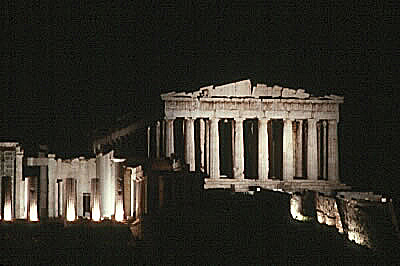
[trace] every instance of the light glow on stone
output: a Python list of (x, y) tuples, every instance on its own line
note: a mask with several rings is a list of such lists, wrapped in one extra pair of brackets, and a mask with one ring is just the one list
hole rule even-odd
[(66, 213), (67, 221), (73, 222), (71, 221), (74, 221), (76, 219), (75, 214), (75, 205), (73, 200), (69, 199), (67, 203), (67, 209)]
[(94, 205), (92, 209), (92, 220), (96, 222), (100, 221), (100, 212), (99, 201), (96, 197), (94, 200)]
[(33, 201), (30, 202), (29, 211), (29, 220), (33, 222), (35, 222), (39, 221), (38, 216), (37, 205), (36, 201), (31, 200)]
[(321, 224), (325, 224), (325, 217), (323, 213), (319, 212), (317, 212), (317, 221)]
[(290, 212), (293, 219), (300, 221), (308, 221), (312, 218), (302, 215), (302, 213), (298, 210), (301, 210), (301, 206), (299, 206), (300, 204), (297, 200), (293, 199), (291, 199), (290, 202)]
[(11, 201), (12, 200), (7, 200), (4, 205), (4, 220), (7, 221), (11, 221), (12, 219)]
[(357, 232), (352, 231), (348, 231), (348, 239), (351, 241), (353, 241), (358, 244), (362, 245), (364, 244), (361, 238), (359, 233)]
[(122, 200), (118, 200), (117, 203), (115, 216), (115, 220), (119, 222), (122, 222), (124, 219), (124, 212), (123, 207)]

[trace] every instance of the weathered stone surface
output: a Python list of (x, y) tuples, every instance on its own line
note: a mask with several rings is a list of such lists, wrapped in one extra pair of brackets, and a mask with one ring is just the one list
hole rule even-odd
[(275, 85), (272, 88), (272, 97), (274, 98), (281, 97), (282, 93), (281, 95), (282, 91), (282, 87)]
[(343, 229), (341, 221), (340, 216), (336, 202), (336, 199), (333, 197), (329, 197), (321, 195), (317, 195), (316, 200), (316, 205), (317, 219), (319, 223), (328, 225), (329, 226), (335, 226), (338, 230), (339, 232), (343, 232)]
[(332, 94), (328, 96), (326, 96), (324, 97), (330, 99), (335, 100), (344, 100), (344, 97), (342, 96), (332, 95)]
[(271, 97), (272, 95), (272, 87), (269, 87), (265, 84), (257, 84), (257, 86), (253, 88), (252, 96), (257, 97)]
[(307, 93), (305, 93), (304, 89), (297, 89), (296, 94), (296, 98), (299, 98), (304, 99), (309, 97), (311, 95)]
[(295, 97), (296, 95), (296, 90), (287, 88), (283, 88), (282, 93), (282, 97), (285, 98)]
[(208, 90), (209, 94), (209, 96), (214, 97), (221, 97), (225, 96), (230, 97), (251, 97), (251, 84), (250, 80), (244, 80), (238, 82), (226, 84), (225, 85), (217, 86), (212, 90)]

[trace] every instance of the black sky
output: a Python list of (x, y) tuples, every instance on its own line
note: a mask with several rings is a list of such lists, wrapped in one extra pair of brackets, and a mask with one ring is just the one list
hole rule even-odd
[(203, 4), (169, 5), (140, 5), (133, 3), (114, 4), (99, 2), (91, 6), (82, 3), (66, 4), (54, 1), (46, 4), (10, 4), (2, 9), (7, 21), (3, 23), (6, 49), (1, 50), (4, 82), (2, 82), (2, 139), (16, 139), (25, 145), (48, 142), (54, 152), (64, 155), (82, 153), (87, 147), (87, 134), (95, 128), (105, 128), (118, 117), (129, 112), (138, 117), (156, 112), (160, 102), (158, 94), (172, 90), (192, 90), (210, 84), (219, 84), (249, 78), (254, 82), (261, 82), (295, 88), (302, 87), (314, 94), (334, 93), (344, 95), (346, 100), (341, 110), (341, 151), (342, 175), (357, 183), (387, 190), (400, 188), (397, 180), (399, 175), (397, 135), (399, 131), (398, 106), (399, 93), (398, 82), (399, 42), (398, 33), (399, 11), (394, 2), (367, 4), (362, 1), (356, 3), (338, 2), (318, 6), (293, 2), (261, 3), (256, 7), (233, 3), (228, 6)]

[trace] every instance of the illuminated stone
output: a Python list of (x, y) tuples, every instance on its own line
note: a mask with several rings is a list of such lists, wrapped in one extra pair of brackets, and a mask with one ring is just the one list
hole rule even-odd
[[(311, 96), (302, 89), (283, 88), (277, 85), (270, 87), (264, 84), (258, 84), (252, 88), (250, 79), (216, 86), (206, 86), (194, 92), (173, 92), (162, 94), (161, 99), (165, 102), (166, 140), (166, 156), (170, 157), (174, 150), (173, 135), (173, 121), (177, 118), (184, 118), (188, 122), (193, 118), (205, 119), (205, 171), (209, 176), (205, 181), (204, 188), (221, 188), (259, 186), (265, 189), (272, 189), (276, 187), (276, 181), (283, 181), (281, 185), (291, 192), (301, 185), (304, 189), (329, 191), (350, 188), (338, 181), (330, 182), (334, 177), (326, 179), (329, 162), (338, 161), (329, 157), (338, 155), (331, 146), (335, 146), (334, 126), (325, 126), (323, 131), (318, 130), (322, 120), (322, 125), (339, 120), (339, 106), (343, 101), (343, 97), (328, 96), (320, 97)], [(258, 150), (258, 156), (241, 154), (240, 144), (246, 142), (247, 135), (243, 137), (235, 133), (235, 124), (232, 128), (232, 139), (221, 142), (218, 127), (218, 121), (236, 120), (240, 118), (244, 120), (249, 119), (259, 119), (258, 140), (248, 143), (258, 143), (258, 149), (253, 147), (248, 150)], [(184, 161), (193, 169), (192, 164), (199, 164), (202, 171), (202, 130), (202, 122), (200, 122), (200, 157), (199, 162), (189, 159), (192, 142), (191, 134), (183, 127), (186, 136), (185, 155)], [(249, 170), (242, 166), (243, 156), (258, 157), (258, 178), (255, 179), (243, 176)], [(220, 177), (220, 166), (233, 157), (232, 170), (233, 178), (229, 180)], [(278, 125), (282, 123), (274, 120), (284, 121), (283, 136), (277, 136), (273, 141), (268, 140), (269, 129), (274, 137), (281, 132), (279, 126), (269, 128), (262, 120), (270, 120)], [(224, 154), (229, 148), (220, 151), (219, 144), (232, 142), (232, 154)], [(274, 180), (268, 178), (270, 164), (276, 169), (283, 169), (283, 173), (278, 170)], [(320, 143), (318, 136), (324, 136), (324, 142)], [(318, 152), (322, 145), (325, 152)], [(318, 179), (324, 177), (325, 184)], [(303, 179), (293, 182), (296, 177)], [(268, 147), (272, 142), (274, 147)], [(327, 147), (330, 152), (326, 153)], [(268, 155), (270, 149), (272, 154)], [(325, 167), (320, 171), (321, 166)], [(239, 179), (241, 183), (237, 185)]]
[(293, 132), (293, 127), (292, 129), (293, 121), (291, 120), (284, 120), (283, 139), (283, 179), (285, 180), (289, 180), (293, 179), (294, 175), (295, 166), (294, 163), (294, 155)]
[(260, 180), (267, 180), (268, 178), (269, 167), (268, 146), (268, 131), (267, 127), (269, 119), (264, 118), (260, 118), (258, 121), (259, 128), (258, 133), (259, 135), (258, 154), (259, 152), (258, 161), (258, 176)]
[(71, 222), (76, 220), (77, 217), (76, 212), (77, 211), (76, 206), (77, 202), (76, 199), (77, 195), (76, 194), (76, 180), (73, 178), (67, 178), (66, 181), (65, 185), (66, 205), (66, 219)]

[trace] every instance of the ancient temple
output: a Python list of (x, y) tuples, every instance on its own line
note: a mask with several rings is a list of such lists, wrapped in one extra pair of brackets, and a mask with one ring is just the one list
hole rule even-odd
[[(338, 130), (339, 114), (339, 105), (344, 101), (343, 97), (332, 95), (320, 97), (313, 96), (301, 89), (284, 88), (276, 85), (271, 87), (264, 84), (253, 86), (249, 79), (219, 86), (207, 86), (193, 92), (172, 92), (160, 95), (165, 104), (165, 119), (162, 136), (165, 133), (165, 156), (170, 157), (174, 154), (183, 157), (191, 172), (197, 169), (205, 172), (208, 176), (205, 180), (205, 188), (232, 188), (236, 191), (247, 191), (253, 186), (268, 189), (279, 189), (290, 191), (309, 189), (321, 191), (329, 191), (347, 188), (340, 183), (339, 170)], [(184, 145), (183, 151), (179, 145)]]
[(238, 192), (246, 192), (257, 189), (279, 190), (291, 193), (307, 190), (326, 192), (351, 189), (340, 182), (338, 139), (339, 105), (343, 102), (343, 97), (332, 95), (320, 97), (313, 96), (301, 89), (297, 90), (261, 84), (252, 86), (249, 79), (220, 86), (207, 86), (193, 92), (172, 92), (160, 95), (165, 105), (165, 120), (140, 120), (124, 128), (115, 129), (105, 136), (93, 140), (93, 158), (82, 157), (67, 159), (58, 158), (44, 149), (39, 152), (38, 157), (24, 157), (24, 152), (18, 143), (0, 143), (0, 167), (1, 175), (0, 198), (0, 219), (6, 220), (19, 219), (37, 220), (62, 217), (72, 221), (82, 216), (95, 221), (108, 218), (118, 220), (139, 216), (147, 211), (147, 174), (142, 167), (150, 162), (164, 169), (181, 169), (181, 161), (187, 172), (196, 172), (195, 177), (204, 176), (204, 189), (218, 188), (229, 189)]

